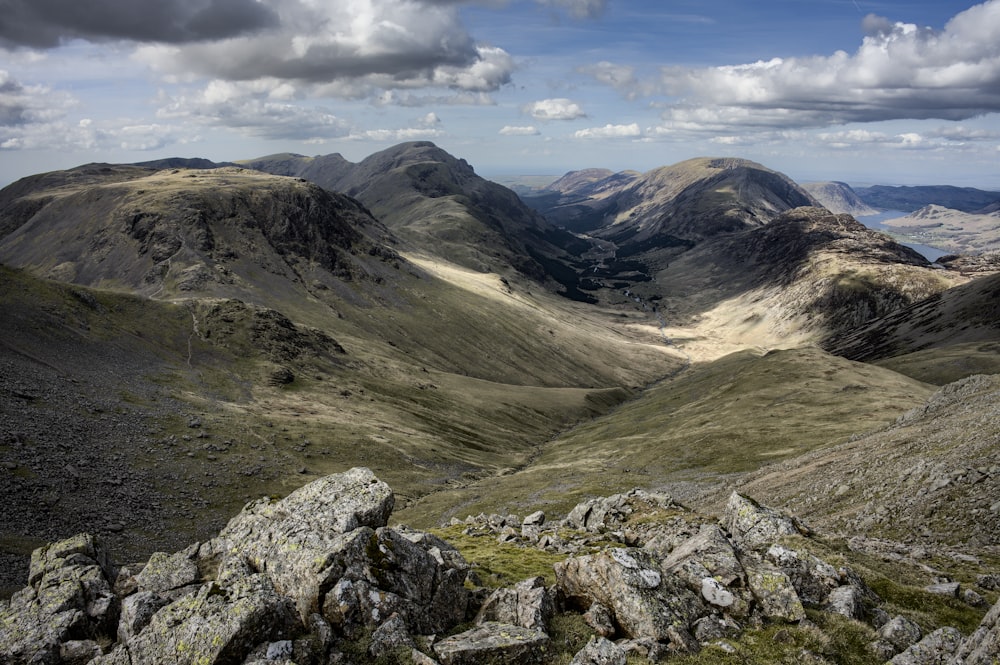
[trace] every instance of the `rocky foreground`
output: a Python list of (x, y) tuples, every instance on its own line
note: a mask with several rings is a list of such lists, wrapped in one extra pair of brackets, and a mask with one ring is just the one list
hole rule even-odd
[[(537, 577), (492, 590), (479, 586), (481, 576), (454, 546), (430, 533), (386, 525), (395, 501), (391, 489), (363, 467), (307, 484), (284, 499), (251, 501), (215, 538), (172, 554), (156, 553), (145, 564), (116, 566), (100, 539), (84, 534), (37, 549), (32, 555), (28, 586), (0, 605), (0, 663), (96, 665), (287, 663), (318, 665), (330, 663), (407, 662), (449, 665), (511, 663), (621, 664), (689, 657), (700, 652), (734, 656), (734, 662), (767, 662), (746, 651), (745, 635), (779, 625), (772, 642), (795, 642), (803, 634), (816, 638), (785, 650), (795, 662), (842, 662), (823, 635), (826, 626), (853, 626), (867, 641), (850, 662), (890, 662), (894, 665), (944, 664), (993, 665), (1000, 650), (1000, 602), (987, 612), (978, 629), (968, 636), (947, 625), (928, 627), (886, 610), (887, 604), (850, 565), (811, 554), (812, 534), (794, 519), (733, 493), (719, 521), (688, 512), (665, 496), (636, 491), (580, 504), (560, 523), (548, 524), (540, 511), (523, 519), (483, 517), (463, 521), (466, 536), (525, 547), (523, 552), (546, 550), (566, 554), (554, 564), (554, 586)], [(1000, 576), (984, 573), (977, 580), (980, 592), (945, 580), (932, 590), (966, 606), (984, 606), (1000, 585)], [(554, 628), (571, 614), (587, 629), (574, 645)]]

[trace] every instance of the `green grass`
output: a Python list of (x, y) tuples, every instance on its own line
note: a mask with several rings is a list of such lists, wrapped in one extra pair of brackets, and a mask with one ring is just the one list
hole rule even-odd
[(547, 586), (555, 583), (554, 564), (566, 559), (567, 555), (547, 552), (538, 548), (499, 543), (495, 534), (473, 535), (464, 535), (465, 526), (450, 526), (430, 530), (435, 534), (455, 546), (472, 566), (485, 586), (496, 588), (511, 586), (522, 580), (540, 576), (544, 578)]

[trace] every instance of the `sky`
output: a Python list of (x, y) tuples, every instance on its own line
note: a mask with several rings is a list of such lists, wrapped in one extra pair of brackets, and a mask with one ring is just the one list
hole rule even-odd
[(977, 3), (940, 0), (143, 0), (0, 0), (0, 186), (27, 175), (92, 162), (135, 162), (177, 156), (237, 161), (285, 151), (309, 155), (340, 153), (352, 161), (407, 140), (429, 140), (470, 163), (484, 176), (560, 174), (585, 167), (644, 171), (699, 156), (734, 156), (755, 160), (800, 182), (840, 180), (855, 184), (946, 184), (1000, 190), (1000, 0)]

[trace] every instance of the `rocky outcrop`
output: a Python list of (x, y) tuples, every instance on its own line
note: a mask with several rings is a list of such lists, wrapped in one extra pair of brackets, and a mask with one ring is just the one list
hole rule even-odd
[(267, 654), (289, 651), (289, 660), (302, 663), (326, 663), (337, 643), (376, 633), (383, 634), (383, 643), (392, 643), (389, 628), (420, 635), (444, 632), (465, 619), (468, 592), (464, 587), (467, 566), (457, 550), (431, 534), (385, 527), (394, 502), (392, 491), (367, 469), (360, 468), (314, 481), (279, 501), (264, 499), (249, 503), (211, 542), (195, 544), (177, 554), (155, 553), (138, 573), (118, 575), (98, 539), (84, 535), (42, 548), (33, 557), (29, 586), (0, 608), (0, 650), (11, 663), (67, 663), (97, 656), (92, 665), (175, 663), (239, 663), (253, 655), (272, 660)]
[[(628, 660), (659, 662), (673, 654), (693, 653), (710, 646), (734, 653), (745, 629), (781, 623), (783, 631), (820, 629), (806, 619), (806, 608), (870, 624), (870, 652), (895, 665), (992, 665), (1000, 639), (1000, 604), (967, 641), (955, 628), (943, 627), (924, 635), (917, 623), (901, 615), (890, 619), (877, 595), (847, 565), (834, 566), (809, 552), (810, 542), (793, 520), (735, 493), (719, 523), (694, 518), (667, 498), (638, 492), (587, 502), (575, 512), (581, 528), (574, 532), (558, 521), (546, 525), (541, 517), (491, 516), (482, 519), (504, 537), (503, 546), (539, 547), (557, 527), (568, 556), (554, 565), (556, 585), (547, 587), (543, 577), (531, 577), (504, 589), (472, 589), (477, 578), (457, 549), (433, 534), (386, 524), (394, 502), (392, 491), (367, 469), (359, 468), (317, 480), (281, 499), (251, 501), (215, 538), (174, 553), (154, 553), (146, 563), (116, 568), (99, 540), (84, 534), (39, 549), (33, 554), (28, 586), (0, 605), (0, 662), (16, 665), (152, 665), (162, 663), (212, 665), (286, 663), (302, 665), (409, 661), (429, 665), (573, 662), (579, 665), (620, 665)], [(581, 620), (594, 631), (586, 645), (556, 631)], [(533, 541), (517, 535), (516, 528), (526, 523), (544, 534)], [(993, 578), (984, 574), (980, 588), (989, 594)]]
[(8, 603), (0, 604), (0, 650), (11, 663), (61, 663), (92, 652), (98, 638), (112, 630), (118, 620), (119, 602), (112, 591), (112, 583), (117, 574), (106, 551), (99, 541), (89, 535), (83, 534), (39, 548), (32, 555), (28, 582), (29, 586), (16, 593)]

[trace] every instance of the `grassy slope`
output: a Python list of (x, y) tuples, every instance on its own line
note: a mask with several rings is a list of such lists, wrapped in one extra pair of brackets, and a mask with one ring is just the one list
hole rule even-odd
[(844, 360), (811, 347), (766, 353), (741, 352), (701, 365), (653, 387), (611, 413), (567, 431), (544, 446), (528, 467), (501, 478), (488, 478), (465, 491), (430, 495), (422, 512), (446, 517), (507, 509), (517, 513), (535, 506), (564, 513), (582, 498), (628, 490), (634, 486), (656, 487), (689, 481), (710, 483), (730, 474), (755, 470), (766, 464), (844, 441), (855, 433), (882, 427), (910, 408), (924, 402), (933, 388), (885, 369)]

